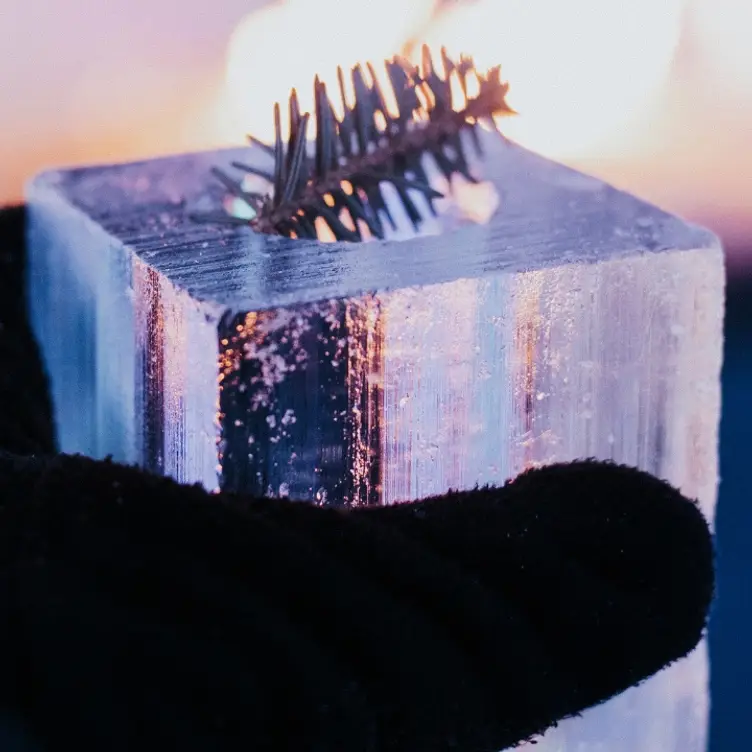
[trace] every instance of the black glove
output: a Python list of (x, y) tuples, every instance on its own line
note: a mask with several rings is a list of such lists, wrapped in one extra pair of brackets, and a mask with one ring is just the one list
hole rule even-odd
[[(479, 489), (396, 506), (343, 510), (281, 500), (214, 494), (113, 463), (53, 454), (48, 405), (33, 345), (18, 301), (18, 252), (0, 279), (0, 351), (2, 355), (0, 434), (6, 451), (0, 459), (0, 699), (42, 750), (116, 751), (156, 747), (166, 750), (295, 750), (301, 752), (496, 752), (631, 686), (691, 651), (701, 637), (713, 588), (713, 554), (709, 529), (698, 507), (668, 485), (644, 473), (606, 463), (581, 462), (528, 472), (501, 489)], [(19, 210), (0, 219), (0, 240), (18, 231), (23, 216)]]

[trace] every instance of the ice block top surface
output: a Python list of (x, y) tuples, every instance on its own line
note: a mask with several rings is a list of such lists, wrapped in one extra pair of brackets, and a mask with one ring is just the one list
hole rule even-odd
[(246, 227), (198, 223), (191, 217), (195, 212), (219, 208), (223, 190), (210, 175), (211, 166), (227, 168), (234, 159), (269, 167), (270, 158), (257, 148), (231, 149), (162, 158), (143, 162), (45, 172), (30, 182), (27, 192), (29, 205), (46, 204), (48, 211), (60, 211), (60, 232), (64, 232), (67, 211), (82, 212), (88, 219), (195, 298), (240, 310), (255, 310), (392, 289), (576, 263), (592, 263), (628, 255), (703, 248), (720, 248), (713, 235), (611, 186), (489, 135), (486, 140), (487, 178), (495, 184), (500, 196), (500, 207), (489, 222), (442, 235), (411, 240), (361, 243), (322, 243), (258, 235)]

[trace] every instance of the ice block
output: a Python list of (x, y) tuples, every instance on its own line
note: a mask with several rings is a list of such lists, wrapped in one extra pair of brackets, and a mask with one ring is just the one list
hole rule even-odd
[[(51, 383), (61, 450), (126, 461), (206, 487), (288, 496), (321, 504), (384, 504), (487, 483), (498, 484), (531, 466), (583, 457), (610, 459), (640, 467), (677, 485), (712, 517), (716, 493), (724, 273), (721, 247), (714, 236), (606, 184), (541, 158), (505, 140), (488, 141), (485, 166), (501, 200), (491, 220), (434, 236), (364, 243), (323, 243), (257, 235), (246, 227), (195, 222), (195, 213), (220, 208), (223, 198), (208, 175), (211, 167), (229, 168), (234, 159), (269, 166), (262, 150), (230, 150), (166, 158), (141, 163), (44, 173), (28, 185), (31, 308)], [(552, 730), (535, 746), (538, 752), (699, 752), (705, 751), (708, 704), (705, 646), (641, 686)]]

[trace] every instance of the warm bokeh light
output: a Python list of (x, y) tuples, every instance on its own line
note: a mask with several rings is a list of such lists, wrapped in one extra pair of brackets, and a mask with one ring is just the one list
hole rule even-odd
[(249, 132), (268, 140), (273, 132), (272, 108), (275, 101), (286, 101), (291, 88), (297, 88), (303, 110), (312, 110), (313, 75), (319, 74), (326, 83), (336, 86), (336, 69), (339, 64), (347, 69), (358, 62), (383, 60), (398, 51), (413, 32), (426, 24), (435, 6), (432, 0), (348, 0), (291, 0), (268, 6), (249, 15), (238, 25), (230, 41), (228, 52), (226, 87), (218, 103), (219, 127), (224, 139), (238, 142)]
[[(285, 98), (293, 84), (309, 102), (314, 71), (332, 81), (336, 64), (388, 58), (410, 38), (470, 51), (482, 66), (501, 63), (504, 77), (511, 82), (510, 102), (522, 114), (504, 123), (504, 130), (513, 138), (541, 152), (603, 178), (722, 233), (732, 261), (750, 264), (752, 154), (748, 148), (752, 108), (752, 47), (746, 38), (752, 11), (750, 0), (451, 0), (223, 0), (208, 6), (204, 0), (183, 0), (176, 15), (174, 0), (49, 0), (40, 14), (38, 2), (6, 0), (0, 12), (0, 203), (21, 200), (24, 181), (40, 170), (60, 165), (127, 161), (163, 154), (242, 144), (247, 131), (270, 135), (272, 101)], [(432, 23), (432, 13), (438, 7), (454, 8)]]
[(334, 84), (336, 66), (368, 60), (379, 61), (401, 50), (413, 33), (437, 50), (446, 45), (452, 54), (470, 53), (482, 69), (501, 63), (504, 77), (512, 83), (510, 102), (522, 115), (503, 124), (506, 132), (515, 139), (546, 154), (565, 157), (623, 145), (625, 137), (666, 80), (680, 35), (684, 0), (632, 0), (629, 4), (592, 0), (482, 0), (458, 5), (429, 24), (434, 3), (424, 0), (403, 4), (397, 0), (321, 1), (293, 0), (252, 13), (238, 27), (229, 45), (226, 90), (220, 106), (224, 136), (238, 140), (248, 132), (268, 139), (272, 133), (272, 103), (285, 100), (291, 86), (297, 87), (305, 108), (311, 108), (312, 77), (316, 74)]
[(503, 77), (511, 82), (510, 101), (521, 116), (503, 124), (507, 135), (550, 156), (566, 157), (624, 147), (627, 135), (666, 81), (680, 36), (684, 0), (632, 0), (618, 3), (605, 0), (478, 0), (447, 13), (426, 34), (427, 43), (473, 54), (480, 69), (501, 63)]
[(752, 92), (752, 45), (750, 41), (750, 31), (752, 27), (752, 4), (747, 0), (692, 0), (691, 18), (699, 46), (707, 50), (710, 62), (709, 69), (716, 79), (715, 84), (740, 95), (747, 96)]

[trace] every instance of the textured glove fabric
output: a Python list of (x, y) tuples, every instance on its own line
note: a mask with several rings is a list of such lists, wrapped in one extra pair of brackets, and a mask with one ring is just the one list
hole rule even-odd
[[(584, 461), (530, 471), (500, 489), (483, 488), (390, 507), (335, 509), (288, 501), (214, 494), (111, 462), (53, 454), (49, 406), (35, 349), (20, 307), (8, 297), (0, 305), (0, 348), (5, 369), (0, 412), (0, 596), (0, 700), (23, 721), (43, 750), (236, 750), (315, 752), (497, 752), (616, 694), (687, 654), (701, 638), (713, 589), (713, 551), (709, 529), (698, 507), (665, 483), (635, 469)], [(16, 228), (21, 212), (2, 221)], [(22, 268), (11, 253), (14, 274)]]
[(46, 381), (40, 362), (38, 350), (25, 313), (24, 240), (25, 211), (23, 207), (4, 209), (0, 208), (0, 449), (21, 454), (52, 451), (54, 447), (51, 410)]

